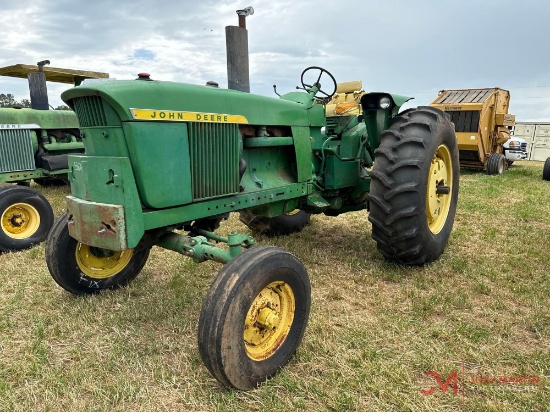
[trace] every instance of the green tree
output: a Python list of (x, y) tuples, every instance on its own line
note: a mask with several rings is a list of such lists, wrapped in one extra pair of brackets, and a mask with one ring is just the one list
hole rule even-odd
[(0, 94), (0, 107), (11, 107), (15, 104), (15, 100), (13, 95), (11, 94)]
[(27, 99), (23, 99), (19, 102), (15, 100), (14, 96), (15, 95), (7, 93), (9, 94), (0, 94), (0, 107), (10, 107), (19, 106), (27, 108), (31, 108), (31, 102)]
[[(17, 106), (25, 108), (31, 108), (31, 103), (29, 99), (23, 99), (20, 101), (16, 101), (13, 94), (0, 94), (0, 106), (5, 108)], [(66, 105), (61, 105), (51, 109), (58, 110), (72, 110)]]

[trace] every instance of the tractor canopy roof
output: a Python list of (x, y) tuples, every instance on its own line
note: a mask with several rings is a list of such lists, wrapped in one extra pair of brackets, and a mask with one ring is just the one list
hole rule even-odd
[[(67, 69), (45, 66), (42, 67), (47, 81), (72, 84), (80, 84), (85, 79), (109, 78), (109, 74), (107, 73), (90, 71)], [(39, 71), (38, 66), (34, 65), (17, 64), (0, 68), (0, 76), (4, 76), (20, 78), (27, 78), (28, 73), (35, 73)]]

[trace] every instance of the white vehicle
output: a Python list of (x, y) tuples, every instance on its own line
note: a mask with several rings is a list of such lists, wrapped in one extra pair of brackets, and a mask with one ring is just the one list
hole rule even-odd
[(526, 140), (518, 137), (512, 136), (508, 141), (504, 143), (503, 147), (506, 160), (509, 166), (516, 160), (526, 160), (528, 157), (527, 144)]

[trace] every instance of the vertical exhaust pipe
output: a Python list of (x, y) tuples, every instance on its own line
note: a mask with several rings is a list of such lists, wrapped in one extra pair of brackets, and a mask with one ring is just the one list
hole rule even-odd
[(246, 17), (255, 13), (253, 7), (246, 7), (245, 9), (237, 10), (239, 26), (225, 26), (226, 36), (227, 64), (228, 84), (228, 88), (250, 93), (249, 67), (248, 38), (248, 33), (246, 27)]
[(49, 110), (49, 105), (46, 81), (46, 77), (43, 69), (44, 65), (50, 64), (50, 60), (45, 60), (37, 63), (38, 68), (38, 72), (34, 73), (28, 73), (27, 77), (28, 77), (30, 96), (31, 104), (31, 108), (37, 110)]

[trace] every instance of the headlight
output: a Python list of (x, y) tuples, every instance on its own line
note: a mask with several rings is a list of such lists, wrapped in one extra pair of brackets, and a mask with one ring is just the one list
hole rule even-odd
[(384, 96), (380, 98), (379, 103), (379, 107), (384, 110), (389, 108), (391, 105), (391, 100), (389, 97), (385, 96)]
[(512, 149), (518, 149), (522, 146), (521, 145), (520, 143), (515, 141), (511, 141), (509, 144), (509, 148)]

